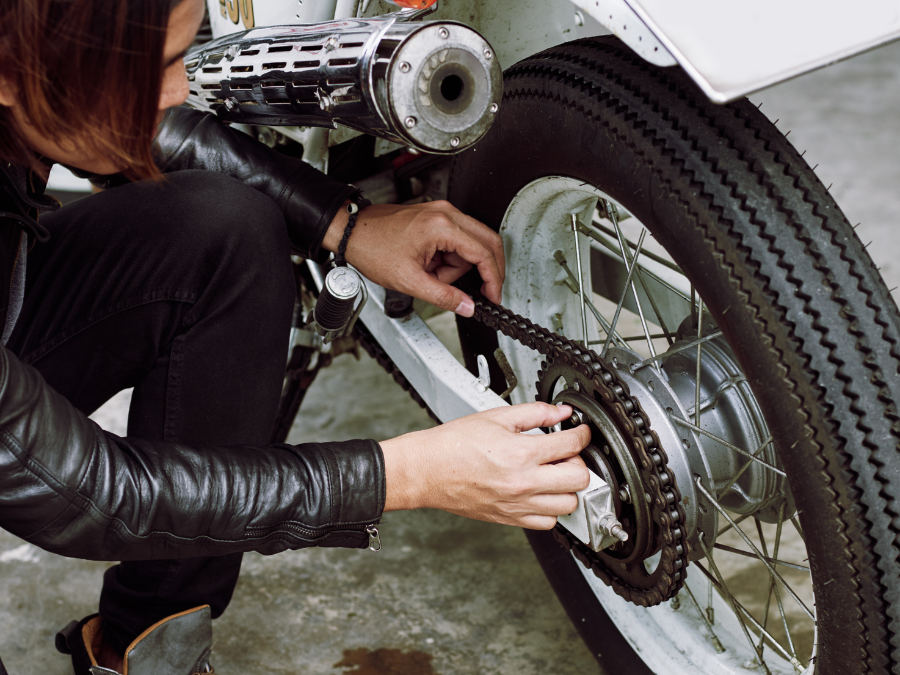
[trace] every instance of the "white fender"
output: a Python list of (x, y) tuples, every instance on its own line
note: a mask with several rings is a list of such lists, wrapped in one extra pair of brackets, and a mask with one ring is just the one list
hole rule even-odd
[(849, 3), (838, 0), (755, 0), (748, 2), (716, 0), (572, 0), (574, 4), (608, 28), (649, 61), (667, 66), (648, 55), (646, 32), (681, 66), (714, 102), (725, 102), (900, 38), (900, 3), (895, 0), (859, 0)]

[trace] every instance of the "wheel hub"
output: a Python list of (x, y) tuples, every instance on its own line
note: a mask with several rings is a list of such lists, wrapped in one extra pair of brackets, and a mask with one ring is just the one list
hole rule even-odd
[(638, 353), (622, 348), (609, 348), (608, 358), (650, 419), (651, 428), (658, 434), (682, 494), (690, 548), (689, 557), (694, 560), (704, 557), (698, 534), (704, 532), (707, 546), (713, 545), (718, 527), (718, 511), (695, 487), (698, 476), (706, 488), (719, 495), (719, 504), (740, 515), (752, 515), (766, 522), (776, 522), (780, 505), (785, 504), (785, 518), (794, 514), (795, 508), (785, 477), (750, 458), (751, 454), (770, 465), (780, 468), (778, 457), (756, 400), (723, 337), (714, 338), (702, 344), (700, 363), (700, 432), (696, 427), (697, 351), (695, 347), (682, 348), (696, 341), (695, 335), (688, 335), (658, 359), (659, 366), (648, 364)]

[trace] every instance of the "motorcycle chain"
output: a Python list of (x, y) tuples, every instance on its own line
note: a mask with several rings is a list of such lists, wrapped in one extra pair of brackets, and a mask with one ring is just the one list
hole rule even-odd
[(425, 410), (434, 421), (440, 424), (441, 420), (434, 413), (408, 380), (396, 366), (381, 346), (362, 323), (357, 323), (353, 330), (354, 335), (368, 355), (376, 361), (394, 380), (402, 389), (408, 393), (415, 403)]
[[(630, 396), (628, 384), (597, 353), (475, 294), (475, 319), (547, 357), (549, 361), (573, 367), (591, 382), (605, 409), (615, 420), (620, 430), (629, 437), (639, 463), (650, 476), (648, 483), (652, 519), (659, 527), (660, 567), (662, 571), (655, 585), (649, 588), (640, 588), (626, 582), (617, 575), (616, 563), (600, 556), (560, 525), (553, 530), (553, 537), (598, 578), (626, 600), (638, 605), (647, 607), (659, 604), (674, 596), (684, 584), (688, 562), (686, 532), (682, 525), (687, 520), (674, 474), (667, 466), (668, 458), (637, 399)], [(435, 419), (434, 415), (382, 348), (362, 326), (357, 325), (356, 332), (364, 349)]]
[(652, 520), (659, 526), (660, 566), (662, 571), (656, 584), (648, 588), (637, 588), (617, 576), (616, 563), (596, 553), (559, 524), (554, 530), (554, 537), (586, 567), (624, 599), (641, 606), (654, 606), (674, 596), (682, 587), (686, 576), (688, 547), (685, 528), (686, 517), (674, 474), (667, 465), (668, 459), (656, 433), (650, 429), (649, 418), (642, 410), (638, 400), (630, 395), (627, 383), (621, 380), (616, 370), (592, 350), (542, 327), (476, 294), (474, 319), (549, 358), (547, 362), (558, 363), (574, 368), (591, 383), (605, 410), (612, 416), (621, 432), (627, 435), (640, 465), (650, 476), (648, 483)]

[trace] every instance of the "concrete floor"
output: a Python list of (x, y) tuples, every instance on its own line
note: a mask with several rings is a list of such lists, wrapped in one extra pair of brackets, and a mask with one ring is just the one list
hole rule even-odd
[[(269, 557), (248, 554), (232, 606), (215, 625), (215, 665), (221, 673), (356, 673), (360, 675), (573, 674), (597, 672), (597, 666), (578, 639), (539, 570), (520, 530), (464, 520), (440, 512), (388, 513), (382, 528), (383, 551), (306, 550)], [(900, 163), (894, 155), (900, 136), (900, 46), (895, 44), (752, 96), (806, 154), (853, 223), (861, 221), (860, 238), (877, 243), (869, 249), (891, 288), (900, 284), (900, 243), (893, 217), (900, 209)], [(95, 611), (100, 579), (107, 564), (68, 560), (43, 552), (0, 530), (0, 652), (11, 673), (70, 673), (68, 661), (53, 650), (53, 633), (70, 620)], [(371, 360), (343, 356), (317, 380), (290, 438), (297, 441), (370, 437), (381, 439), (430, 425), (428, 418)], [(122, 434), (128, 396), (120, 395), (94, 416), (106, 428)], [(452, 317), (437, 318), (438, 331), (452, 335)]]

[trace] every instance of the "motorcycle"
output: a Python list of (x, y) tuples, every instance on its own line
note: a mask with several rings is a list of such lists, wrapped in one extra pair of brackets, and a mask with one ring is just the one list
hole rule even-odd
[(340, 352), (363, 346), (440, 422), (510, 403), (538, 400), (570, 404), (576, 412), (561, 428), (587, 422), (594, 440), (582, 454), (593, 476), (576, 509), (552, 532), (528, 532), (532, 549), (581, 636), (609, 673), (900, 673), (900, 541), (897, 529), (900, 498), (900, 313), (864, 247), (828, 191), (785, 136), (744, 95), (900, 37), (900, 16), (891, 4), (873, 0), (852, 11), (799, 2), (715, 3), (708, 0), (555, 0), (551, 2), (396, 0), (404, 9), (376, 1), (208, 0), (211, 35), (187, 56), (192, 103), (386, 202), (445, 199), (503, 234), (507, 265), (504, 308), (477, 297), (475, 318), (457, 320), (464, 368), (423, 321), (428, 309), (364, 280), (337, 326), (324, 331), (314, 320), (317, 297), (327, 292), (329, 268), (297, 259), (298, 305), (277, 437), (283, 440), (317, 371)]

